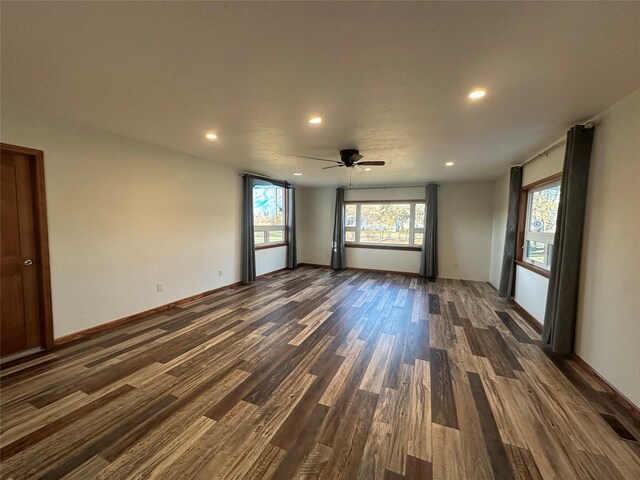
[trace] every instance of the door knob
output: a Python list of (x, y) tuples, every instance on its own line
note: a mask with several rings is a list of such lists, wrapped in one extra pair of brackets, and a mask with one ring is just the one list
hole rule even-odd
[(28, 259), (23, 262), (23, 265), (28, 266), (32, 265), (33, 263), (34, 262), (30, 259)]

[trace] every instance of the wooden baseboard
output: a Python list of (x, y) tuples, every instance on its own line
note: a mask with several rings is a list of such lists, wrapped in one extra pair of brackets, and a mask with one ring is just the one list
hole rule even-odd
[(311, 263), (299, 263), (298, 266), (299, 267), (322, 268), (320, 269), (327, 268), (331, 268), (330, 265), (317, 264)]
[(525, 321), (533, 327), (539, 334), (542, 333), (543, 324), (541, 323), (534, 317), (530, 314), (512, 298), (510, 298), (509, 302), (511, 305)]
[[(58, 347), (73, 342), (111, 330), (126, 324), (141, 320), (160, 313), (175, 307), (189, 303), (204, 297), (221, 291), (239, 286), (242, 282), (237, 282), (232, 284), (197, 294), (172, 302), (144, 311), (102, 324), (64, 336), (56, 338), (54, 342), (54, 347)], [(277, 272), (270, 272), (269, 275)]]
[[(129, 323), (141, 320), (178, 306), (186, 304), (223, 290), (233, 288), (242, 285), (242, 282), (237, 282), (232, 284), (197, 294), (163, 305), (109, 322), (64, 336), (55, 339), (53, 347), (57, 347), (108, 331)], [(256, 279), (272, 276), (287, 270), (287, 268), (280, 269), (257, 276)]]
[(637, 406), (589, 365), (585, 360), (580, 357), (575, 353), (572, 353), (570, 358), (574, 361), (576, 365), (582, 369), (587, 374), (593, 378), (605, 391), (611, 395), (616, 402), (636, 420), (640, 422), (640, 408)]
[[(354, 267), (345, 267), (344, 270), (358, 271), (379, 273), (384, 274), (397, 274), (411, 276), (415, 277), (419, 277), (419, 274), (411, 272), (395, 271), (375, 269), (362, 268)], [(330, 265), (326, 265), (307, 263), (301, 263), (297, 266), (303, 266), (315, 268), (331, 268)]]
[[(574, 361), (577, 366), (582, 369), (585, 373), (596, 381), (606, 392), (610, 394), (613, 400), (617, 403), (637, 421), (640, 421), (640, 408), (633, 403), (629, 399), (597, 372), (585, 361), (575, 353), (572, 353), (570, 358)], [(516, 302), (511, 297), (510, 303), (513, 307), (538, 333), (542, 332), (543, 325)]]
[[(612, 396), (613, 400), (617, 402), (622, 408), (638, 421), (640, 421), (640, 409), (623, 394), (590, 366), (589, 364), (576, 354), (574, 352), (570, 357), (575, 363), (579, 367), (589, 376), (593, 378), (604, 390)], [(536, 319), (532, 316), (511, 297), (510, 303), (513, 307), (538, 333), (542, 332), (543, 325)]]
[(358, 271), (378, 273), (385, 274), (396, 274), (410, 276), (415, 277), (419, 277), (419, 274), (411, 272), (395, 271), (375, 269), (360, 268), (354, 267), (345, 267), (346, 270)]
[(263, 274), (256, 276), (256, 279), (265, 278), (281, 273), (286, 271), (293, 270), (286, 267), (274, 271)]
[[(579, 368), (581, 368), (587, 375), (591, 377), (608, 393), (612, 396), (613, 400), (617, 402), (627, 413), (640, 422), (640, 409), (623, 394), (590, 366), (589, 364), (576, 354), (572, 353), (571, 358)], [(532, 316), (511, 297), (510, 303), (513, 307), (538, 333), (542, 332), (543, 325), (536, 319)]]

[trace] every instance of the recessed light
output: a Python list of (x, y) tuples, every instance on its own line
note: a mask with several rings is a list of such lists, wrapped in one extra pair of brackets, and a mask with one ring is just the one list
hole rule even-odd
[(364, 168), (364, 170), (368, 172), (369, 171), (371, 171), (371, 168)]
[(292, 175), (297, 176), (301, 176), (304, 174), (302, 173), (295, 173)]
[(309, 123), (314, 124), (319, 124), (322, 122), (322, 118), (319, 116), (313, 116), (309, 118)]
[(472, 91), (471, 91), (468, 96), (471, 99), (479, 99), (485, 96), (487, 92), (486, 91), (485, 89), (477, 89)]
[(218, 138), (216, 134), (214, 133), (208, 133), (204, 136), (208, 139), (211, 140), (216, 140)]
[(450, 161), (448, 162), (446, 162), (445, 165), (448, 166), (453, 166), (454, 164), (454, 162)]

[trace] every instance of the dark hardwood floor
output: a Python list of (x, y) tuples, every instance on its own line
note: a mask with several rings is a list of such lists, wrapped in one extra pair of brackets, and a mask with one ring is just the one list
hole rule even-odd
[(437, 479), (640, 479), (640, 428), (608, 395), (573, 363), (545, 354), (538, 345), (538, 334), (485, 283), (445, 280), (429, 283), (409, 276), (303, 267), (261, 279), (253, 285), (224, 290), (200, 300), (4, 369), (1, 374), (1, 478), (79, 478), (246, 479), (250, 478)]

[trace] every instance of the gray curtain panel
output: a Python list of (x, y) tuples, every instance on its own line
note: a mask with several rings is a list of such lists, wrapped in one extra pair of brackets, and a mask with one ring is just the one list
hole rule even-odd
[(520, 197), (522, 186), (522, 167), (516, 166), (511, 168), (510, 175), (510, 179), (507, 220), (501, 273), (498, 291), (501, 297), (508, 298), (512, 296), (514, 287), (515, 277), (515, 259), (517, 236)]
[(241, 250), (241, 278), (243, 283), (250, 283), (255, 281), (256, 275), (255, 250), (254, 227), (253, 204), (253, 188), (255, 184), (255, 178), (250, 175), (243, 175), (243, 196)]
[(436, 278), (438, 274), (437, 235), (437, 210), (438, 184), (428, 184), (426, 188), (425, 223), (425, 227), (421, 252), (420, 271), (420, 276), (428, 278)]
[(558, 213), (546, 306), (542, 339), (555, 353), (567, 355), (573, 351), (575, 332), (582, 242), (589, 169), (593, 136), (593, 129), (578, 125), (571, 128), (568, 132)]
[(288, 220), (287, 222), (288, 226), (287, 239), (288, 243), (287, 254), (287, 269), (293, 269), (297, 267), (297, 254), (295, 208), (295, 188), (290, 186), (287, 190), (288, 196)]
[(331, 255), (331, 268), (337, 270), (344, 269), (346, 265), (345, 256), (344, 222), (345, 220), (344, 189), (339, 187), (336, 191), (336, 199), (333, 238), (333, 245)]

